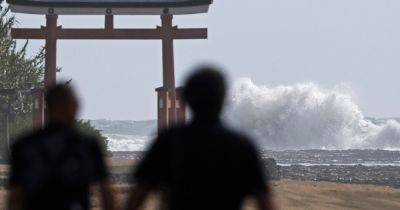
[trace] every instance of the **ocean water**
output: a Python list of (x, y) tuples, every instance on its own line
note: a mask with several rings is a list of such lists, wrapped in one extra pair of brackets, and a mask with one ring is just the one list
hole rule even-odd
[[(354, 91), (344, 85), (340, 85), (330, 88), (323, 88), (314, 83), (306, 83), (284, 86), (277, 86), (257, 85), (249, 78), (242, 78), (236, 82), (230, 92), (223, 118), (227, 124), (238, 129), (252, 137), (260, 149), (280, 151), (293, 150), (308, 150), (312, 149), (327, 150), (347, 150), (352, 149), (373, 150), (378, 149), (400, 151), (400, 124), (398, 119), (381, 119), (365, 117), (360, 108), (353, 100)], [(154, 135), (156, 128), (156, 121), (116, 121), (98, 120), (93, 122), (109, 139), (109, 149), (113, 151), (142, 151), (146, 149)]]

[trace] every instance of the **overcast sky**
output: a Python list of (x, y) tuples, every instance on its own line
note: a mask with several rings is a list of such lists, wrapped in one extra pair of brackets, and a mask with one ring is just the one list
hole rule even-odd
[[(175, 56), (177, 83), (179, 84), (193, 66), (203, 62), (216, 63), (225, 66), (232, 82), (239, 77), (251, 77), (257, 84), (270, 85), (286, 85), (311, 81), (328, 88), (344, 82), (353, 88), (356, 101), (366, 116), (385, 117), (400, 116), (400, 81), (400, 0), (253, 0), (249, 1), (229, 0), (215, 0), (208, 14), (174, 17), (175, 23), (182, 27), (209, 27), (209, 40), (175, 41)], [(58, 41), (58, 64), (63, 70), (57, 77), (65, 79), (72, 78), (79, 91), (83, 101), (82, 117), (92, 119), (125, 119), (136, 120), (156, 118), (156, 96), (154, 88), (161, 86), (161, 41), (103, 41)], [(60, 16), (59, 23), (65, 27), (102, 27), (104, 18), (100, 16), (78, 16), (74, 17)], [(160, 22), (159, 17), (119, 16), (116, 20), (116, 27), (154, 27)], [(21, 27), (38, 27), (46, 22), (43, 16), (17, 14)], [(36, 52), (45, 43), (42, 41), (30, 41), (30, 52)]]

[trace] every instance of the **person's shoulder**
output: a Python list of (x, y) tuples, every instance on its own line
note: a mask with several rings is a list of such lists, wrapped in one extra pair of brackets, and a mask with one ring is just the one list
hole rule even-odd
[(251, 143), (251, 141), (252, 141), (250, 137), (244, 133), (230, 127), (223, 125), (222, 124), (221, 129), (222, 133), (226, 136), (230, 138), (234, 139), (241, 143), (246, 144)]
[(158, 135), (158, 138), (165, 139), (169, 139), (169, 138), (180, 134), (184, 132), (188, 129), (188, 126), (184, 124), (179, 124), (181, 125), (175, 125), (170, 128), (161, 130), (160, 131)]
[(227, 140), (236, 146), (236, 148), (240, 149), (241, 150), (248, 150), (255, 151), (256, 149), (256, 147), (252, 138), (244, 133), (232, 128), (226, 126), (222, 126), (222, 128), (221, 129), (224, 136)]
[(11, 146), (11, 151), (15, 151), (23, 149), (31, 146), (32, 145), (37, 143), (38, 141), (45, 133), (43, 129), (39, 129), (41, 130), (36, 130), (23, 134), (14, 141)]
[(187, 136), (187, 134), (191, 132), (190, 131), (188, 125), (184, 124), (179, 124), (173, 126), (169, 128), (160, 130), (157, 135), (153, 141), (152, 145), (155, 146), (167, 148), (170, 148), (171, 145), (175, 145)]
[(92, 133), (82, 131), (78, 129), (75, 129), (71, 132), (73, 132), (75, 137), (73, 138), (76, 138), (82, 143), (90, 145), (97, 145), (99, 144), (98, 137), (95, 136), (97, 135), (91, 134)]
[(91, 153), (89, 154), (93, 154), (93, 153), (97, 154), (99, 153), (104, 155), (105, 152), (106, 154), (106, 150), (100, 142), (100, 141), (97, 136), (91, 133), (82, 131), (78, 129), (74, 129), (73, 132), (74, 133), (72, 137), (75, 142), (76, 142), (75, 146), (81, 150), (85, 150), (89, 152), (90, 151)]

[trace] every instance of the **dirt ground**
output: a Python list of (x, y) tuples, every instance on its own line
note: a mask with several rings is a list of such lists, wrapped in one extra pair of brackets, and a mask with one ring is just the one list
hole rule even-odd
[[(328, 182), (296, 181), (286, 180), (281, 180), (270, 183), (274, 193), (274, 198), (279, 208), (283, 210), (353, 210), (357, 209), (364, 210), (396, 210), (400, 209), (400, 189), (393, 188), (384, 186), (368, 185), (344, 184)], [(115, 172), (126, 172), (131, 170), (136, 161), (110, 158), (107, 162), (110, 169)], [(114, 185), (116, 196), (120, 205), (124, 204), (130, 186), (126, 185)], [(146, 204), (145, 210), (152, 210), (158, 209), (158, 196), (153, 194)], [(7, 196), (5, 190), (0, 190), (0, 210), (5, 209), (5, 204)], [(254, 202), (250, 199), (244, 203), (244, 210), (255, 210)], [(93, 209), (101, 209), (96, 194), (94, 191), (93, 202)], [(6, 176), (8, 170), (6, 166), (0, 166), (0, 176)]]
[[(274, 193), (274, 198), (279, 208), (283, 210), (353, 210), (357, 209), (368, 210), (396, 210), (400, 209), (400, 189), (395, 189), (390, 187), (370, 185), (362, 185), (344, 184), (325, 182), (319, 182), (297, 181), (283, 180), (271, 183)], [(115, 189), (119, 203), (122, 204), (130, 187), (126, 185), (117, 185)], [(146, 204), (145, 210), (149, 210), (158, 209), (158, 199), (156, 195), (153, 195)], [(254, 203), (250, 198), (245, 203), (244, 210), (256, 210)], [(98, 202), (94, 198), (94, 209), (99, 209)]]
[[(283, 180), (271, 183), (274, 192), (275, 200), (278, 205), (279, 209), (286, 210), (353, 210), (357, 209), (362, 210), (396, 210), (400, 209), (400, 189), (396, 189), (384, 186), (364, 185), (341, 184), (326, 182), (308, 182)], [(129, 186), (125, 185), (115, 185), (114, 187), (120, 206), (124, 203)], [(153, 195), (146, 204), (145, 210), (154, 210), (158, 209), (158, 199), (156, 195)], [(5, 209), (6, 191), (0, 191), (0, 210)], [(249, 199), (245, 205), (245, 210), (255, 210), (253, 201)], [(101, 209), (95, 194), (93, 201), (93, 209)]]
[[(400, 189), (393, 188), (384, 186), (368, 185), (344, 184), (327, 182), (297, 181), (284, 180), (273, 182), (270, 184), (274, 192), (275, 200), (279, 208), (285, 210), (351, 210), (355, 209), (372, 210), (389, 210), (400, 209)], [(107, 160), (110, 169), (116, 172), (126, 172), (131, 170), (132, 165), (135, 165), (136, 161), (123, 159), (111, 158)], [(116, 186), (116, 191), (118, 195), (119, 199), (122, 204), (126, 193), (128, 190), (128, 186)], [(148, 203), (148, 209), (157, 209), (157, 199), (154, 195)], [(255, 209), (253, 203), (250, 199), (245, 205), (246, 210)]]
[(296, 210), (323, 210), (346, 210), (360, 209), (367, 210), (389, 210), (400, 209), (400, 189), (396, 189), (384, 186), (366, 185), (344, 184), (325, 182), (312, 182), (290, 181), (284, 180), (272, 184), (275, 194), (275, 198), (277, 203), (281, 209)]

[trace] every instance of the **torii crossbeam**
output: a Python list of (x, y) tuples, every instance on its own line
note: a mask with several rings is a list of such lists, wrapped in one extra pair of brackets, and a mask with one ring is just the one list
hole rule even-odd
[[(163, 88), (157, 90), (165, 91), (165, 94), (159, 94), (158, 105), (158, 123), (159, 129), (166, 127), (175, 123), (181, 118), (185, 118), (185, 114), (181, 114), (177, 113), (177, 109), (185, 112), (183, 104), (177, 105), (175, 82), (174, 67), (174, 50), (173, 43), (175, 39), (207, 39), (207, 28), (191, 28), (181, 29), (172, 24), (173, 14), (161, 14), (162, 25), (152, 29), (120, 29), (114, 28), (114, 15), (105, 15), (105, 27), (102, 29), (87, 29), (65, 28), (57, 25), (58, 14), (50, 14), (46, 15), (46, 25), (36, 29), (32, 28), (13, 28), (11, 33), (13, 39), (42, 39), (46, 40), (45, 75), (45, 86), (53, 85), (56, 81), (56, 70), (57, 66), (56, 61), (57, 39), (74, 40), (135, 40), (162, 40), (163, 72)], [(36, 118), (35, 123), (44, 123), (44, 118), (39, 122)], [(38, 94), (39, 98), (44, 96)], [(44, 114), (40, 114), (37, 116), (44, 116)]]

